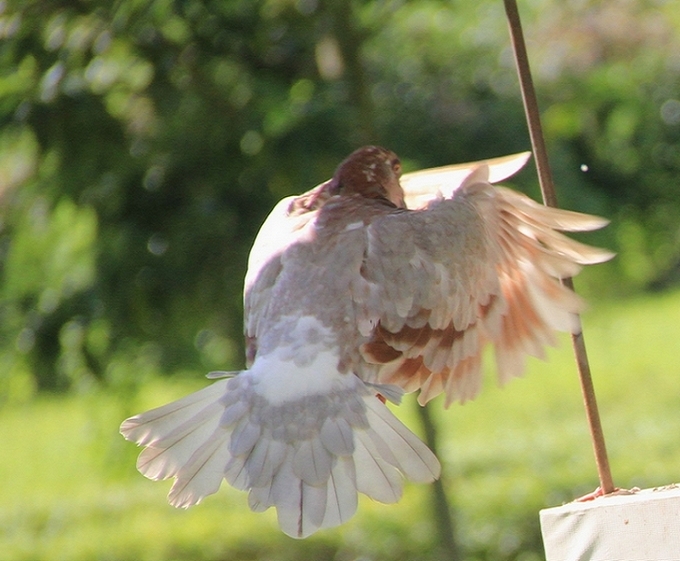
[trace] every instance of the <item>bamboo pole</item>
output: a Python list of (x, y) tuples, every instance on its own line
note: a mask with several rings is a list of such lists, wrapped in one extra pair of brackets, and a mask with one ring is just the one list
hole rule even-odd
[[(542, 194), (546, 206), (557, 207), (557, 201), (542, 130), (538, 105), (516, 0), (503, 0), (509, 25), (511, 40), (515, 57), (524, 106)], [(572, 335), (572, 340), (587, 418), (594, 450), (600, 484), (600, 492), (605, 495), (615, 491), (612, 477), (590, 369), (580, 317), (578, 317), (578, 331)], [(572, 278), (563, 279), (563, 284), (573, 290)]]

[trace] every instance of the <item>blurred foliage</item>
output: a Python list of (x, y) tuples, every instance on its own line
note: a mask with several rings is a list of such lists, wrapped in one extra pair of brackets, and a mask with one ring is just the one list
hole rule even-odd
[[(241, 367), (241, 289), (248, 247), (266, 213), (279, 197), (307, 189), (329, 176), (342, 157), (362, 143), (382, 143), (400, 153), (409, 167), (438, 165), (525, 150), (529, 146), (501, 1), (485, 1), (197, 0), (1, 0), (0, 13), (0, 400), (29, 398), (37, 389), (87, 389), (104, 381), (126, 394), (153, 374)], [(677, 185), (680, 157), (680, 13), (665, 1), (524, 1), (521, 6), (562, 205), (613, 217), (615, 225), (595, 240), (621, 251), (622, 257), (606, 279), (617, 281), (619, 293), (672, 282), (680, 269), (680, 191)], [(534, 175), (526, 171), (517, 178), (518, 186), (535, 193)]]

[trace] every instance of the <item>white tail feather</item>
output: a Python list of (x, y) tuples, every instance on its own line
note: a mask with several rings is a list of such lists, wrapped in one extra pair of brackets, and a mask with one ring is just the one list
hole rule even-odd
[(359, 491), (380, 502), (387, 503), (397, 502), (401, 498), (402, 488), (402, 481), (398, 473), (383, 458), (368, 434), (361, 432), (356, 435), (354, 458), (356, 469), (357, 479), (356, 484)]
[(328, 483), (327, 489), (328, 493), (326, 503), (326, 511), (324, 517), (324, 522), (327, 527), (333, 527), (341, 524), (353, 516), (357, 509), (358, 501), (358, 497), (356, 491), (356, 476), (355, 463), (352, 457), (339, 457), (331, 473)]
[(409, 430), (378, 400), (373, 400), (368, 402), (369, 421), (374, 433), (380, 437), (394, 456), (394, 465), (409, 479), (415, 482), (430, 482), (439, 477), (440, 471), (440, 464), (422, 441)]

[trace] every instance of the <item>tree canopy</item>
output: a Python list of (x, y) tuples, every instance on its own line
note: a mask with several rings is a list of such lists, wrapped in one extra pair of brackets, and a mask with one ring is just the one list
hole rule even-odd
[[(103, 382), (126, 392), (152, 374), (241, 367), (241, 290), (248, 248), (265, 214), (281, 196), (304, 191), (327, 178), (345, 155), (363, 143), (384, 144), (401, 155), (407, 169), (492, 157), (530, 148), (501, 1), (297, 0), (4, 0), (0, 8), (0, 399), (22, 399), (39, 389), (84, 389)], [(623, 290), (661, 286), (677, 277), (680, 269), (680, 15), (671, 1), (568, 1), (520, 2), (561, 204), (566, 207), (610, 216), (614, 222), (603, 242), (622, 253), (615, 271)], [(518, 177), (518, 186), (535, 193), (534, 179), (529, 171)]]

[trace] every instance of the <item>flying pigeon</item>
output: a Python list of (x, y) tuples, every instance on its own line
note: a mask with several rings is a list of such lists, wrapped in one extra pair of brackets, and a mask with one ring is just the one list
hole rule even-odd
[(418, 391), (421, 404), (444, 393), (445, 405), (474, 398), (480, 389), (482, 352), (488, 343), (494, 347), (500, 382), (522, 374), (526, 355), (542, 357), (544, 346), (555, 344), (555, 331), (575, 332), (583, 301), (557, 280), (577, 274), (582, 265), (603, 262), (613, 254), (571, 240), (558, 231), (587, 231), (605, 226), (605, 219), (543, 206), (519, 193), (490, 184), (514, 173), (527, 161), (528, 154), (401, 175), (401, 163), (393, 151), (370, 145), (354, 152), (340, 164), (332, 178), (304, 194), (286, 198), (276, 206), (260, 230), (250, 254), (244, 292), (247, 369), (237, 372), (213, 372), (214, 383), (184, 398), (126, 420), (121, 427), (122, 436), (144, 447), (136, 467), (151, 480), (175, 478), (168, 501), (178, 507), (190, 507), (219, 489), (222, 479), (247, 492), (250, 509), (257, 512), (276, 507), (280, 528), (291, 537), (303, 538), (320, 529), (340, 525), (355, 514), (359, 492), (385, 504), (399, 501), (404, 481), (431, 482), (441, 474), (438, 459), (389, 409), (385, 401), (398, 403), (403, 393)]

